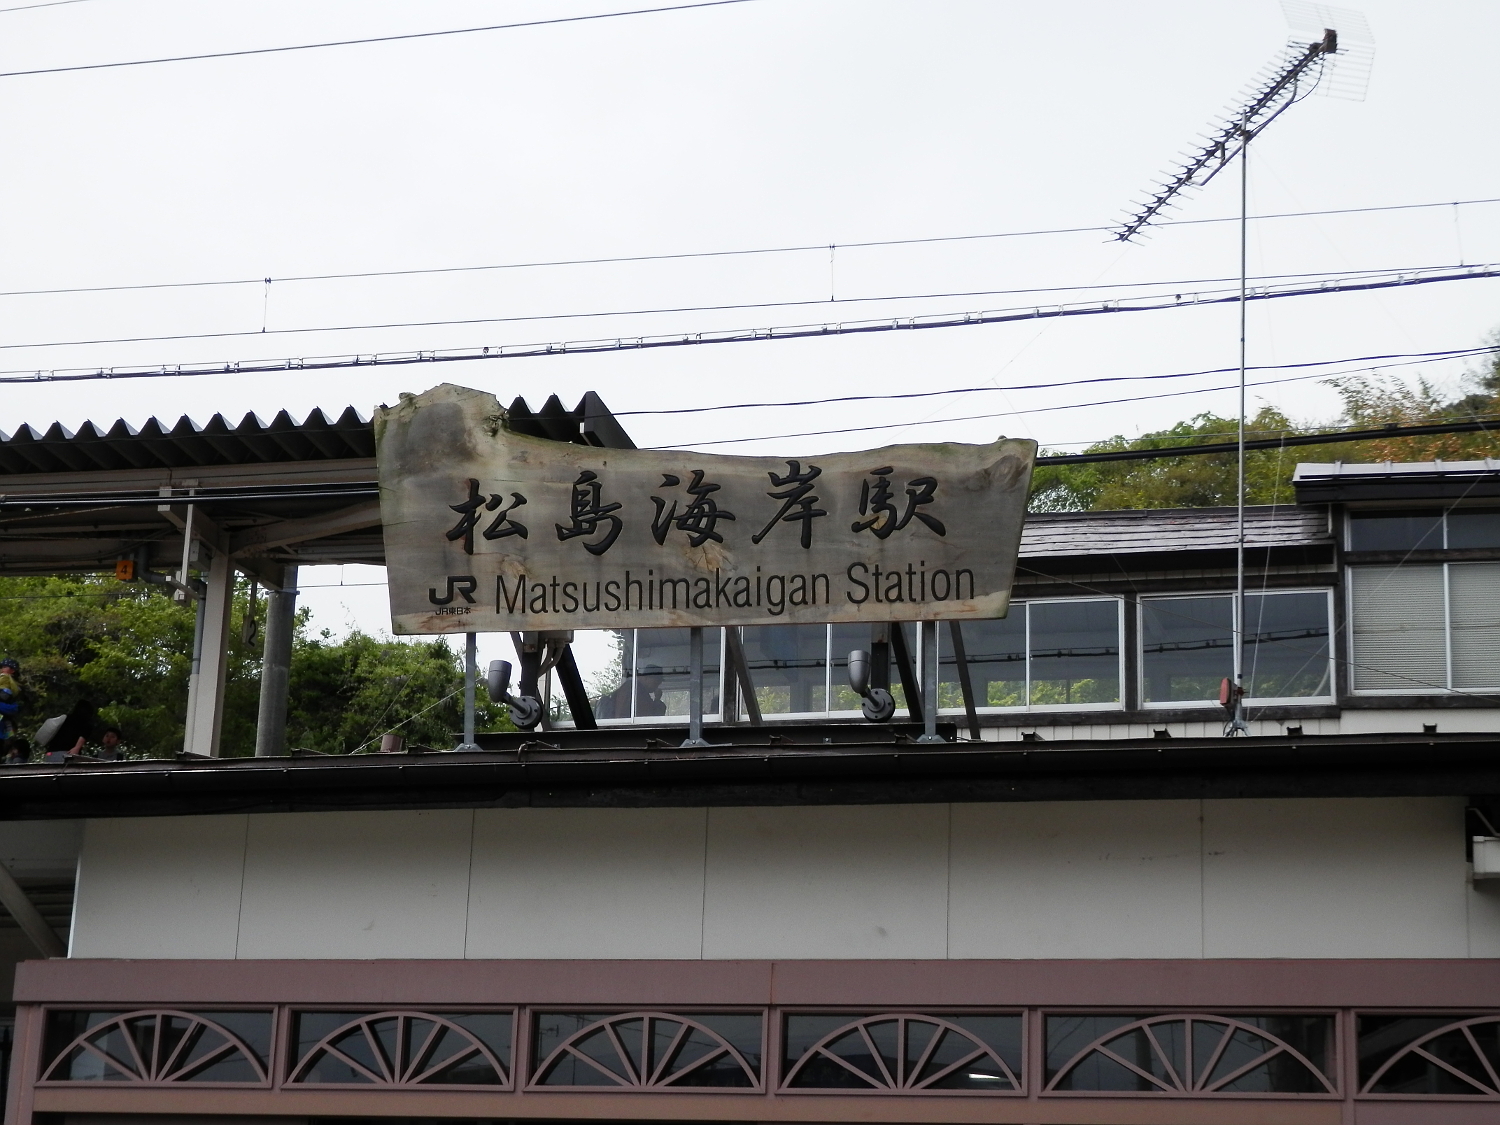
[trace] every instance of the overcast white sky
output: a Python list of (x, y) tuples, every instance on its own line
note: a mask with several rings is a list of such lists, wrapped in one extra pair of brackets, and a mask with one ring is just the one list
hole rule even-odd
[[(1113, 222), (1285, 44), (1287, 28), (1277, 0), (1010, 3), (1005, 0), (759, 0), (716, 8), (366, 46), (0, 80), (0, 288), (6, 291), (464, 266), (1099, 226)], [(859, 249), (785, 254), (370, 279), (0, 298), (0, 368), (9, 371), (439, 349), (1004, 308), (1043, 298), (992, 296), (829, 306), (838, 298), (1165, 281), (1203, 290), (1236, 273), (1236, 230), (1228, 224), (1163, 228), (1142, 245), (1120, 246), (1098, 232)], [(3, 386), (0, 429), (160, 416), (360, 410), (445, 380), (540, 402), (596, 389), (618, 411), (796, 397), (1022, 383), (1056, 384), (1046, 391), (977, 393), (919, 404), (881, 403), (626, 420), (640, 445), (760, 437), (722, 451), (799, 454), (912, 440), (987, 441), (1004, 432), (1060, 446), (1159, 427), (1201, 410), (1233, 411), (1232, 392), (951, 423), (943, 418), (1060, 406), (1133, 393), (1067, 385), (1071, 379), (1230, 367), (1237, 351), (1233, 309), (1198, 309), (909, 333), (343, 372)], [(1494, 116), (1500, 101), (1500, 3), (1375, 0), (1359, 5), (1377, 42), (1373, 76), (1364, 102), (1314, 97), (1292, 108), (1255, 143), (1250, 208), (1258, 213), (1475, 200), (1500, 196)], [(461, 27), (629, 8), (604, 0), (79, 0), (0, 14), (0, 71)], [(1500, 323), (1500, 279), (1267, 302), (1251, 308), (1250, 362), (1270, 364), (1476, 346)], [(1500, 263), (1500, 203), (1256, 223), (1250, 237), (1252, 274)], [(820, 301), (803, 307), (287, 334), (284, 329), (778, 301)], [(380, 587), (308, 592), (321, 624), (388, 627)], [(1333, 392), (1305, 381), (1255, 392), (1301, 419), (1336, 415)], [(1239, 178), (1226, 174), (1185, 203), (1180, 219), (1235, 215)], [(923, 425), (840, 436), (773, 440), (780, 433), (918, 421)], [(40, 346), (51, 342), (238, 332), (215, 339)], [(1461, 364), (1402, 369), (1452, 381)], [(1221, 376), (1185, 381), (1181, 389), (1222, 386)], [(339, 580), (336, 570), (305, 575), (309, 585)]]

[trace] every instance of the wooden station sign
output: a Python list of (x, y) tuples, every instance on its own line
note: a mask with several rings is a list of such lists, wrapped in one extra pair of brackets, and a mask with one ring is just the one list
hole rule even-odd
[(1032, 440), (1003, 440), (988, 445), (922, 444), (801, 458), (739, 457), (677, 451), (603, 449), (517, 435), (505, 429), (505, 412), (492, 394), (445, 384), (381, 410), (374, 422), (393, 627), (398, 635), (456, 632), (995, 618), (1007, 612), (1036, 446)]

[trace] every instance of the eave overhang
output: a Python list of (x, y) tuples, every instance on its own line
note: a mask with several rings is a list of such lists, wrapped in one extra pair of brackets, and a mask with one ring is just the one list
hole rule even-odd
[(916, 745), (905, 731), (870, 732), (856, 741), (822, 743), (830, 727), (779, 730), (742, 728), (740, 744), (690, 752), (666, 748), (682, 738), (682, 730), (635, 731), (600, 749), (560, 735), (514, 737), (510, 748), (490, 752), (261, 758), (17, 766), (0, 772), (0, 819), (158, 816), (370, 809), (529, 807), (680, 807), (890, 804), (970, 802), (1328, 797), (1465, 796), (1500, 793), (1500, 734), (1480, 734), (1171, 739)]

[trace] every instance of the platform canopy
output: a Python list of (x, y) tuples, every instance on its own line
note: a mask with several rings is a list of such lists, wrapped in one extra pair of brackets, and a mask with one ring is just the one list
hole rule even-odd
[[(184, 749), (191, 754), (216, 755), (234, 575), (242, 572), (274, 593), (267, 619), (266, 668), (289, 659), (291, 596), (283, 597), (278, 631), (277, 597), (294, 583), (298, 565), (386, 563), (376, 473), (374, 426), (370, 417), (351, 406), (334, 416), (316, 409), (299, 421), (281, 410), (268, 422), (252, 412), (236, 423), (217, 413), (203, 424), (184, 415), (174, 422), (151, 417), (138, 427), (122, 419), (105, 425), (87, 421), (75, 431), (58, 424), (0, 432), (0, 575), (112, 574), (123, 561), (137, 580), (154, 581), (197, 601), (200, 625)], [(518, 397), (508, 410), (512, 430), (533, 436), (588, 445), (629, 445), (629, 440), (597, 395), (589, 394), (572, 410), (553, 397), (536, 411)], [(266, 690), (278, 677), (263, 676), (262, 726), (268, 716)]]

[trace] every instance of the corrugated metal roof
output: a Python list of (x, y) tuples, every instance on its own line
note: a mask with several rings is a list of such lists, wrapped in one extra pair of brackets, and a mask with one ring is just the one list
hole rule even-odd
[[(1151, 553), (1235, 549), (1237, 541), (1237, 517), (1235, 508), (1207, 508), (1199, 509), (1163, 509), (1066, 513), (1037, 513), (1027, 516), (1020, 552), (1022, 558)], [(1253, 547), (1279, 547), (1321, 545), (1333, 542), (1325, 510), (1281, 505), (1246, 507), (1246, 545)]]
[(334, 419), (316, 409), (299, 422), (283, 409), (268, 423), (251, 412), (235, 425), (218, 413), (201, 425), (185, 415), (169, 426), (153, 416), (137, 429), (121, 418), (106, 428), (89, 421), (73, 432), (56, 423), (42, 432), (26, 424), (11, 435), (0, 430), (0, 474), (24, 474), (328, 460), (375, 457), (373, 423), (350, 405)]

